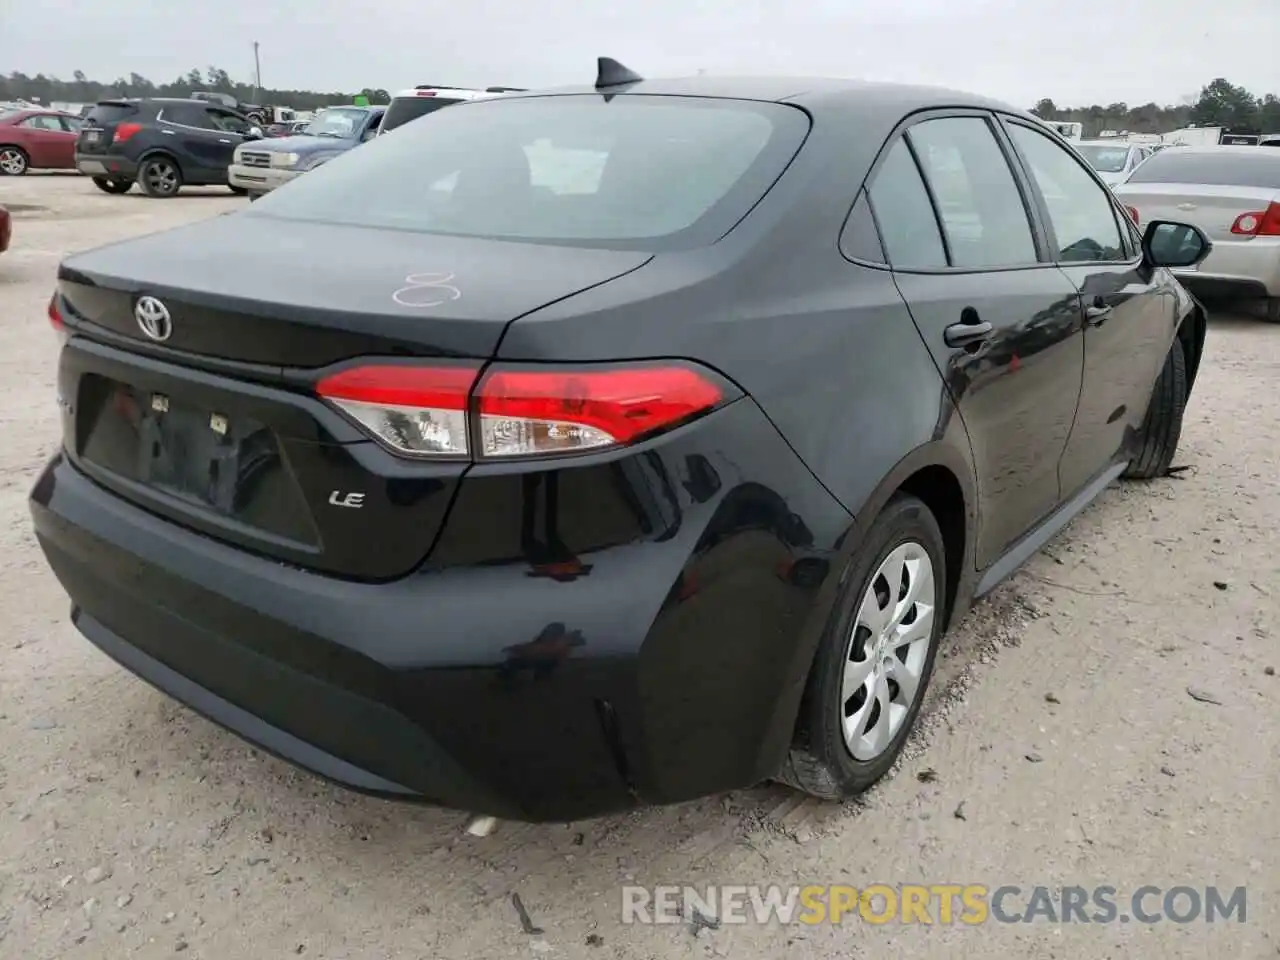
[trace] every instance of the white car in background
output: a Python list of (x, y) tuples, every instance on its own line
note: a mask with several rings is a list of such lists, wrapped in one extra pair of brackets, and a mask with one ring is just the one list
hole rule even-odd
[(1264, 299), (1267, 319), (1280, 324), (1280, 150), (1246, 146), (1183, 146), (1158, 152), (1130, 174), (1126, 180), (1112, 189), (1139, 224), (1165, 218), (1198, 226), (1214, 244), (1207, 258), (1196, 267), (1172, 270), (1183, 284), (1197, 294)]
[(408, 122), (447, 106), (475, 100), (500, 96), (504, 93), (516, 91), (520, 88), (492, 87), (481, 90), (443, 86), (422, 85), (397, 93), (391, 100), (378, 131), (380, 136)]
[(1110, 187), (1122, 182), (1140, 164), (1152, 155), (1152, 147), (1120, 141), (1096, 140), (1083, 140), (1072, 143), (1075, 148)]

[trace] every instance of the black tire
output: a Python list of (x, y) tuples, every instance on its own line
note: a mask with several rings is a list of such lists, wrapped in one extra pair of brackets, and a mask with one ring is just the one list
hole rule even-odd
[[(915, 497), (899, 494), (892, 499), (872, 524), (860, 553), (850, 564), (831, 618), (815, 656), (801, 704), (793, 745), (777, 779), (813, 796), (828, 800), (843, 800), (865, 791), (885, 775), (893, 764), (910, 734), (929, 685), (945, 618), (947, 590), (944, 542), (937, 522), (925, 504)], [(897, 548), (911, 542), (923, 547), (933, 566), (935, 599), (931, 632), (915, 699), (896, 733), (880, 754), (866, 761), (855, 759), (845, 741), (843, 723), (846, 706), (841, 688), (859, 606), (884, 560)]]
[(174, 159), (166, 155), (155, 155), (144, 160), (140, 166), (138, 174), (138, 182), (142, 190), (149, 198), (169, 198), (175, 196), (181, 188), (183, 180), (179, 165)]
[(94, 184), (101, 190), (109, 194), (118, 195), (127, 193), (133, 187), (133, 181), (121, 179), (114, 179), (103, 176), (94, 176), (92, 179)]
[(1280, 297), (1271, 297), (1265, 303), (1263, 316), (1268, 322), (1275, 323), (1280, 323)]
[(1180, 340), (1175, 340), (1168, 353), (1162, 370), (1156, 382), (1141, 430), (1141, 447), (1138, 453), (1130, 462), (1123, 476), (1128, 479), (1150, 479), (1167, 475), (1178, 446), (1188, 392), (1186, 359)]
[(264, 195), (261, 193), (253, 192), (249, 192), (248, 195), (249, 202), (253, 202), (261, 198)]
[(230, 191), (237, 196), (245, 196), (249, 192), (246, 188), (229, 184), (228, 186)]
[(30, 169), (30, 157), (21, 147), (11, 146), (0, 146), (0, 176), (18, 176), (25, 175)]

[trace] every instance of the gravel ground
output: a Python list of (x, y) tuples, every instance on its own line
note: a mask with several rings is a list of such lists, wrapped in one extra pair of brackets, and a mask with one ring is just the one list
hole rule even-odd
[[(35, 547), (25, 501), (31, 481), (56, 442), (55, 342), (43, 314), (59, 257), (66, 253), (239, 208), (244, 202), (217, 189), (165, 201), (103, 195), (81, 177), (34, 176), (0, 181), (0, 201), (16, 208), (15, 249), (0, 257), (0, 308), (10, 334), (0, 362), (0, 830), (0, 956), (18, 958), (368, 958), (609, 957), (623, 959), (700, 957), (1028, 957), (1280, 957), (1280, 747), (1276, 593), (1280, 590), (1280, 420), (1265, 407), (1280, 381), (1280, 328), (1224, 311), (1213, 316), (1204, 367), (1187, 418), (1176, 478), (1114, 488), (948, 637), (923, 728), (893, 777), (857, 804), (825, 807), (771, 786), (675, 807), (565, 826), (503, 825), (488, 839), (465, 838), (458, 814), (385, 803), (344, 792), (259, 753), (112, 665), (68, 626), (67, 600)], [(1121, 901), (1142, 884), (1247, 887), (1246, 922), (1129, 924), (823, 925), (624, 926), (620, 921), (622, 884), (871, 884), (1114, 885)], [(516, 891), (541, 933), (525, 933), (510, 900)]]

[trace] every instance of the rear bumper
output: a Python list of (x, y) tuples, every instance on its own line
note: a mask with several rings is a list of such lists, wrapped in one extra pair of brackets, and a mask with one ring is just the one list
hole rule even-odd
[(77, 153), (75, 157), (76, 169), (83, 174), (90, 176), (103, 176), (111, 178), (130, 179), (136, 179), (138, 171), (138, 164), (134, 161), (124, 157), (108, 154), (97, 155)]
[(231, 164), (228, 169), (228, 180), (231, 185), (256, 193), (269, 192), (296, 178), (301, 171), (246, 166), (239, 164)]
[(1216, 241), (1208, 257), (1196, 269), (1176, 269), (1172, 272), (1188, 288), (1207, 296), (1280, 297), (1280, 238), (1259, 237), (1246, 241)]
[[(310, 573), (251, 555), (153, 516), (97, 486), (61, 455), (54, 457), (32, 491), (31, 508), (39, 544), (72, 601), (74, 623), (88, 639), (131, 671), (246, 739), (309, 770), (360, 790), (518, 820), (571, 820), (650, 802), (672, 802), (754, 783), (772, 774), (786, 749), (814, 642), (835, 585), (836, 544), (851, 550), (850, 518), (797, 460), (751, 401), (742, 401), (648, 449), (619, 459), (541, 475), (541, 483), (574, 487), (573, 471), (598, 471), (583, 490), (612, 481), (643, 520), (641, 536), (624, 536), (544, 572), (529, 553), (548, 508), (529, 502), (529, 475), (498, 471), (466, 480), (453, 510), (469, 521), (446, 527), (427, 568), (394, 583), (356, 583)], [(612, 506), (604, 489), (599, 497), (571, 496), (557, 508), (566, 534)]]

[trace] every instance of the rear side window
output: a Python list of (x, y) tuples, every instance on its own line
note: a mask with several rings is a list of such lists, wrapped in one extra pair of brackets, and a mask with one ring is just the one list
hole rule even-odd
[(99, 104), (90, 110), (86, 118), (86, 123), (92, 125), (98, 125), (115, 124), (134, 116), (138, 113), (138, 108), (131, 104)]
[(870, 190), (870, 201), (890, 265), (898, 270), (947, 267), (947, 257), (932, 204), (916, 163), (906, 142), (900, 138), (893, 144), (876, 174)]
[(641, 249), (663, 249), (712, 243), (735, 225), (769, 189), (802, 144), (810, 123), (806, 113), (782, 104), (663, 96), (623, 95), (608, 99), (593, 94), (486, 100), (439, 112), (429, 123), (407, 125), (394, 137), (380, 137), (256, 202), (248, 214), (465, 236)]
[(910, 128), (908, 135), (931, 188), (946, 235), (953, 267), (988, 268), (1033, 264), (1038, 261), (1035, 243), (1024, 202), (1008, 162), (987, 120), (976, 117), (957, 117), (923, 121)]
[(433, 97), (403, 97), (393, 99), (382, 121), (380, 131), (385, 133), (410, 121), (433, 112), (443, 107), (462, 102), (454, 98), (435, 96)]
[(1247, 187), (1280, 190), (1280, 155), (1263, 151), (1244, 151), (1228, 150), (1200, 152), (1172, 146), (1158, 153), (1132, 173), (1126, 183), (1188, 183)]
[(840, 246), (846, 256), (863, 262), (881, 264), (885, 263), (885, 257), (866, 193), (861, 192), (854, 206), (841, 237)]

